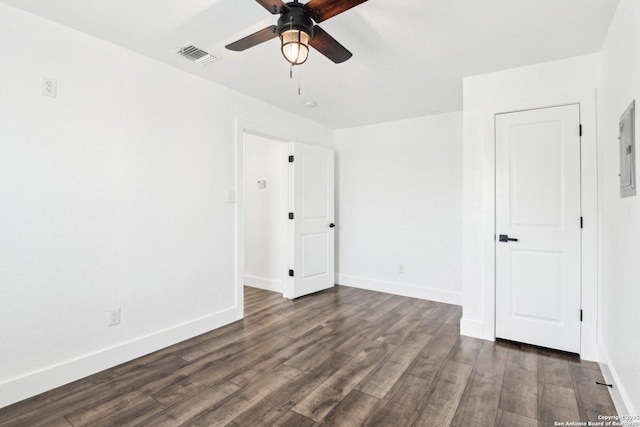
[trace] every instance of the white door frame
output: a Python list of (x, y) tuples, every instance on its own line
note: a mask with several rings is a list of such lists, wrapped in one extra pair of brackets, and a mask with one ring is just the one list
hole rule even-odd
[(495, 237), (495, 150), (495, 114), (570, 104), (580, 104), (583, 133), (581, 141), (581, 151), (582, 209), (584, 220), (584, 228), (582, 232), (582, 307), (584, 314), (581, 331), (581, 355), (582, 359), (598, 361), (599, 357), (597, 341), (598, 317), (598, 237), (599, 229), (598, 206), (597, 161), (597, 116), (596, 89), (558, 93), (551, 93), (531, 98), (508, 100), (500, 100), (493, 103), (482, 113), (481, 122), (486, 143), (482, 148), (482, 169), (487, 172), (483, 174), (482, 191), (484, 201), (481, 214), (483, 247), (482, 264), (484, 273), (481, 281), (484, 295), (482, 323), (476, 324), (463, 318), (462, 326), (468, 334), (495, 340), (495, 250), (496, 246)]
[[(288, 143), (295, 139), (287, 132), (246, 121), (241, 119), (236, 119), (236, 148), (236, 220), (235, 237), (236, 255), (235, 259), (236, 263), (235, 275), (236, 287), (236, 307), (238, 307), (244, 319), (244, 253), (245, 253), (244, 242), (245, 235), (244, 228), (244, 179), (243, 175), (244, 161), (244, 134), (248, 133), (264, 137), (273, 140)], [(285, 261), (282, 268), (286, 272), (287, 266)]]
[[(508, 339), (536, 344), (572, 352), (580, 352), (581, 342), (581, 322), (580, 318), (582, 281), (581, 272), (582, 262), (580, 217), (582, 213), (581, 188), (581, 139), (579, 132), (581, 117), (580, 104), (568, 104), (559, 106), (533, 109), (495, 115), (496, 169), (496, 233), (515, 234), (523, 243), (503, 244), (496, 238), (496, 335)], [(551, 158), (559, 161), (558, 179), (563, 190), (562, 201), (566, 208), (566, 212), (556, 212), (557, 217), (547, 215), (530, 217), (525, 214), (514, 223), (514, 212), (509, 212), (514, 200), (512, 196), (513, 175), (509, 172), (510, 168), (521, 166), (529, 162), (520, 157), (521, 163), (515, 164), (511, 154), (515, 153), (511, 131), (529, 125), (534, 126), (541, 124), (543, 129), (557, 128), (558, 121), (562, 121), (561, 130), (552, 143), (561, 158)], [(547, 263), (556, 251), (561, 251), (561, 271), (544, 270), (544, 274), (555, 274), (554, 279), (559, 280), (557, 311), (547, 312), (543, 306), (550, 301), (543, 296), (528, 295), (538, 302), (535, 307), (527, 305), (531, 300), (525, 301), (516, 297), (509, 276), (515, 274), (521, 290), (534, 288), (540, 285), (529, 282), (516, 270), (515, 257), (519, 257), (525, 268), (531, 268), (533, 263), (541, 262), (539, 256), (544, 253)], [(532, 140), (520, 134), (517, 140), (531, 144)], [(545, 165), (554, 154), (545, 152), (544, 159)], [(543, 234), (550, 238), (553, 243), (540, 239)], [(550, 220), (539, 225), (535, 219)], [(515, 304), (525, 311), (512, 312), (517, 309)], [(543, 158), (534, 159), (536, 165)], [(545, 316), (538, 319), (534, 313)], [(520, 191), (526, 192), (525, 187), (519, 187)], [(567, 277), (560, 271), (570, 272)], [(531, 251), (536, 252), (538, 256), (533, 256)], [(558, 181), (554, 180), (552, 185), (557, 185)], [(544, 262), (538, 266), (544, 269)]]

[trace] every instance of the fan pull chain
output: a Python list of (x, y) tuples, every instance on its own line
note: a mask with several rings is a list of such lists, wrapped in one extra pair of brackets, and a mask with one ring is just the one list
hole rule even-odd
[[(293, 79), (293, 64), (290, 64), (290, 79)], [(291, 16), (290, 19), (290, 30), (293, 30), (293, 16)]]
[[(302, 77), (298, 76), (298, 96), (301, 96), (301, 78)], [(293, 79), (293, 65), (290, 65), (290, 79)]]

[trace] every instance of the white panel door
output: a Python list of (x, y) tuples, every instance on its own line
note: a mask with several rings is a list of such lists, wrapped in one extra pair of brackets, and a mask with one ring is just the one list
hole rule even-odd
[(290, 261), (293, 265), (286, 297), (295, 298), (326, 289), (334, 286), (334, 150), (300, 143), (292, 143), (292, 150), (294, 158), (292, 165), (292, 193), (294, 218), (290, 223)]
[(580, 141), (580, 117), (579, 104), (496, 115), (496, 337), (577, 353), (580, 352), (581, 260)]

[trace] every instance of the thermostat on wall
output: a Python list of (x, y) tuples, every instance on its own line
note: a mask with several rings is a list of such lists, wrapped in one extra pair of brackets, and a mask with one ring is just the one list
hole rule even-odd
[(265, 188), (266, 186), (266, 180), (259, 180), (258, 183), (258, 188)]

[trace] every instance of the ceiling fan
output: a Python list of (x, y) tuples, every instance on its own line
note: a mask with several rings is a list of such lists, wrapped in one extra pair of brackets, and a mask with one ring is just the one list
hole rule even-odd
[(285, 4), (282, 0), (255, 0), (271, 13), (281, 15), (276, 26), (272, 25), (226, 46), (227, 49), (235, 51), (243, 51), (276, 37), (280, 37), (282, 45), (281, 49), (285, 59), (293, 65), (298, 65), (304, 63), (308, 57), (310, 45), (335, 63), (342, 63), (350, 58), (353, 54), (315, 23), (322, 22), (368, 0), (312, 0), (305, 4), (300, 3), (296, 0)]

